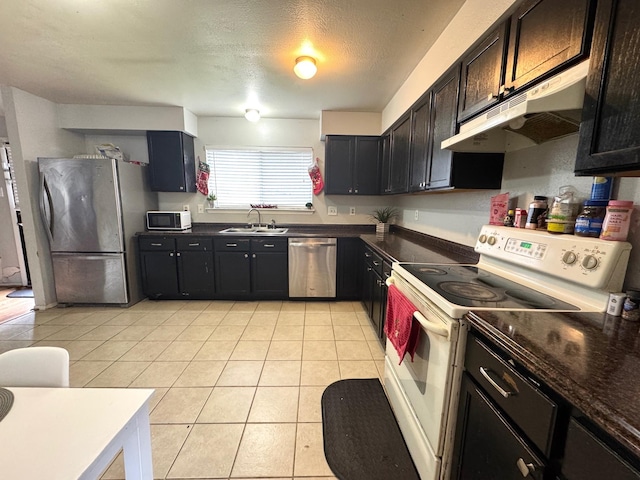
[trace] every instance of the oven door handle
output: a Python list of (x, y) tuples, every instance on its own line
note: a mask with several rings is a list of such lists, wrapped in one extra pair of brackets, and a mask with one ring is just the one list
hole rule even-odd
[[(445, 326), (438, 325), (428, 320), (421, 312), (415, 311), (412, 316), (421, 324), (422, 328), (436, 335), (444, 337), (448, 339), (450, 334), (449, 329)], [(388, 287), (395, 284), (395, 279), (392, 277), (390, 277), (385, 280), (385, 282)]]
[(447, 327), (438, 325), (430, 321), (419, 311), (414, 311), (413, 316), (421, 325), (424, 329), (436, 335), (441, 336), (447, 338), (449, 337), (449, 330)]

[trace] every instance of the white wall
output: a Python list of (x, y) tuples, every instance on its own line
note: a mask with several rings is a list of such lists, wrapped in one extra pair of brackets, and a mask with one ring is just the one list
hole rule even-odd
[[(243, 118), (217, 117), (198, 117), (199, 135), (195, 142), (196, 155), (205, 160), (204, 145), (229, 146), (270, 146), (293, 147), (312, 147), (317, 159), (324, 174), (324, 142), (319, 141), (319, 121), (304, 119), (272, 119), (264, 118), (256, 123), (252, 123)], [(269, 222), (273, 218), (280, 224), (323, 224), (327, 223), (340, 224), (352, 223), (365, 224), (372, 223), (368, 216), (374, 208), (387, 203), (387, 199), (374, 196), (326, 196), (322, 193), (313, 197), (312, 202), (316, 211), (312, 213), (263, 212), (263, 221)], [(197, 205), (205, 203), (204, 196), (198, 193), (193, 194), (177, 193), (159, 193), (160, 208), (169, 210), (182, 209), (183, 205), (188, 204), (192, 213), (193, 221), (201, 223), (247, 223), (247, 211), (217, 211), (213, 213), (197, 214)], [(327, 216), (327, 206), (337, 206), (338, 216)], [(356, 216), (349, 215), (350, 206), (356, 208)]]
[(6, 137), (8, 136), (6, 123), (6, 119), (4, 116), (0, 116), (0, 137)]
[(84, 150), (84, 136), (58, 128), (56, 104), (13, 87), (0, 86), (4, 106), (9, 140), (12, 150), (21, 204), (27, 253), (35, 299), (36, 308), (45, 308), (55, 303), (56, 299), (48, 239), (39, 215), (38, 192), (39, 178), (36, 158), (73, 155)]
[(412, 105), (441, 75), (447, 71), (462, 54), (488, 31), (490, 27), (506, 17), (509, 11), (518, 0), (467, 0), (437, 40), (384, 109), (382, 113), (382, 131), (384, 131)]

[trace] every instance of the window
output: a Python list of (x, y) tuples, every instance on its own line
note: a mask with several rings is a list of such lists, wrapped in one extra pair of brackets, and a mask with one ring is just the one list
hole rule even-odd
[(312, 201), (312, 184), (308, 172), (313, 160), (313, 150), (309, 148), (277, 148), (261, 147), (231, 148), (206, 146), (206, 160), (210, 167), (209, 192), (217, 196), (218, 207), (227, 208), (245, 208), (251, 205), (276, 205), (281, 208), (304, 208), (306, 203)]

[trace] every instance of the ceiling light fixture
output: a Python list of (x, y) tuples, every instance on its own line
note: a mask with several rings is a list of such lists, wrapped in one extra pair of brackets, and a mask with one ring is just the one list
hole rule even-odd
[(296, 63), (294, 67), (294, 71), (297, 76), (302, 79), (310, 79), (316, 74), (317, 70), (316, 61), (313, 57), (307, 56), (301, 56), (296, 59)]
[(245, 118), (249, 121), (254, 123), (260, 120), (260, 114), (259, 110), (255, 109), (246, 109), (245, 112)]

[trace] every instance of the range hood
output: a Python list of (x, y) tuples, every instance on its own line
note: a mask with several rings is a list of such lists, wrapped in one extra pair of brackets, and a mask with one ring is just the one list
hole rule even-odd
[(453, 151), (466, 152), (505, 152), (527, 147), (577, 132), (579, 128), (584, 97), (589, 61), (587, 60), (527, 90), (506, 100), (475, 118), (462, 124), (458, 134), (443, 141), (440, 146)]

